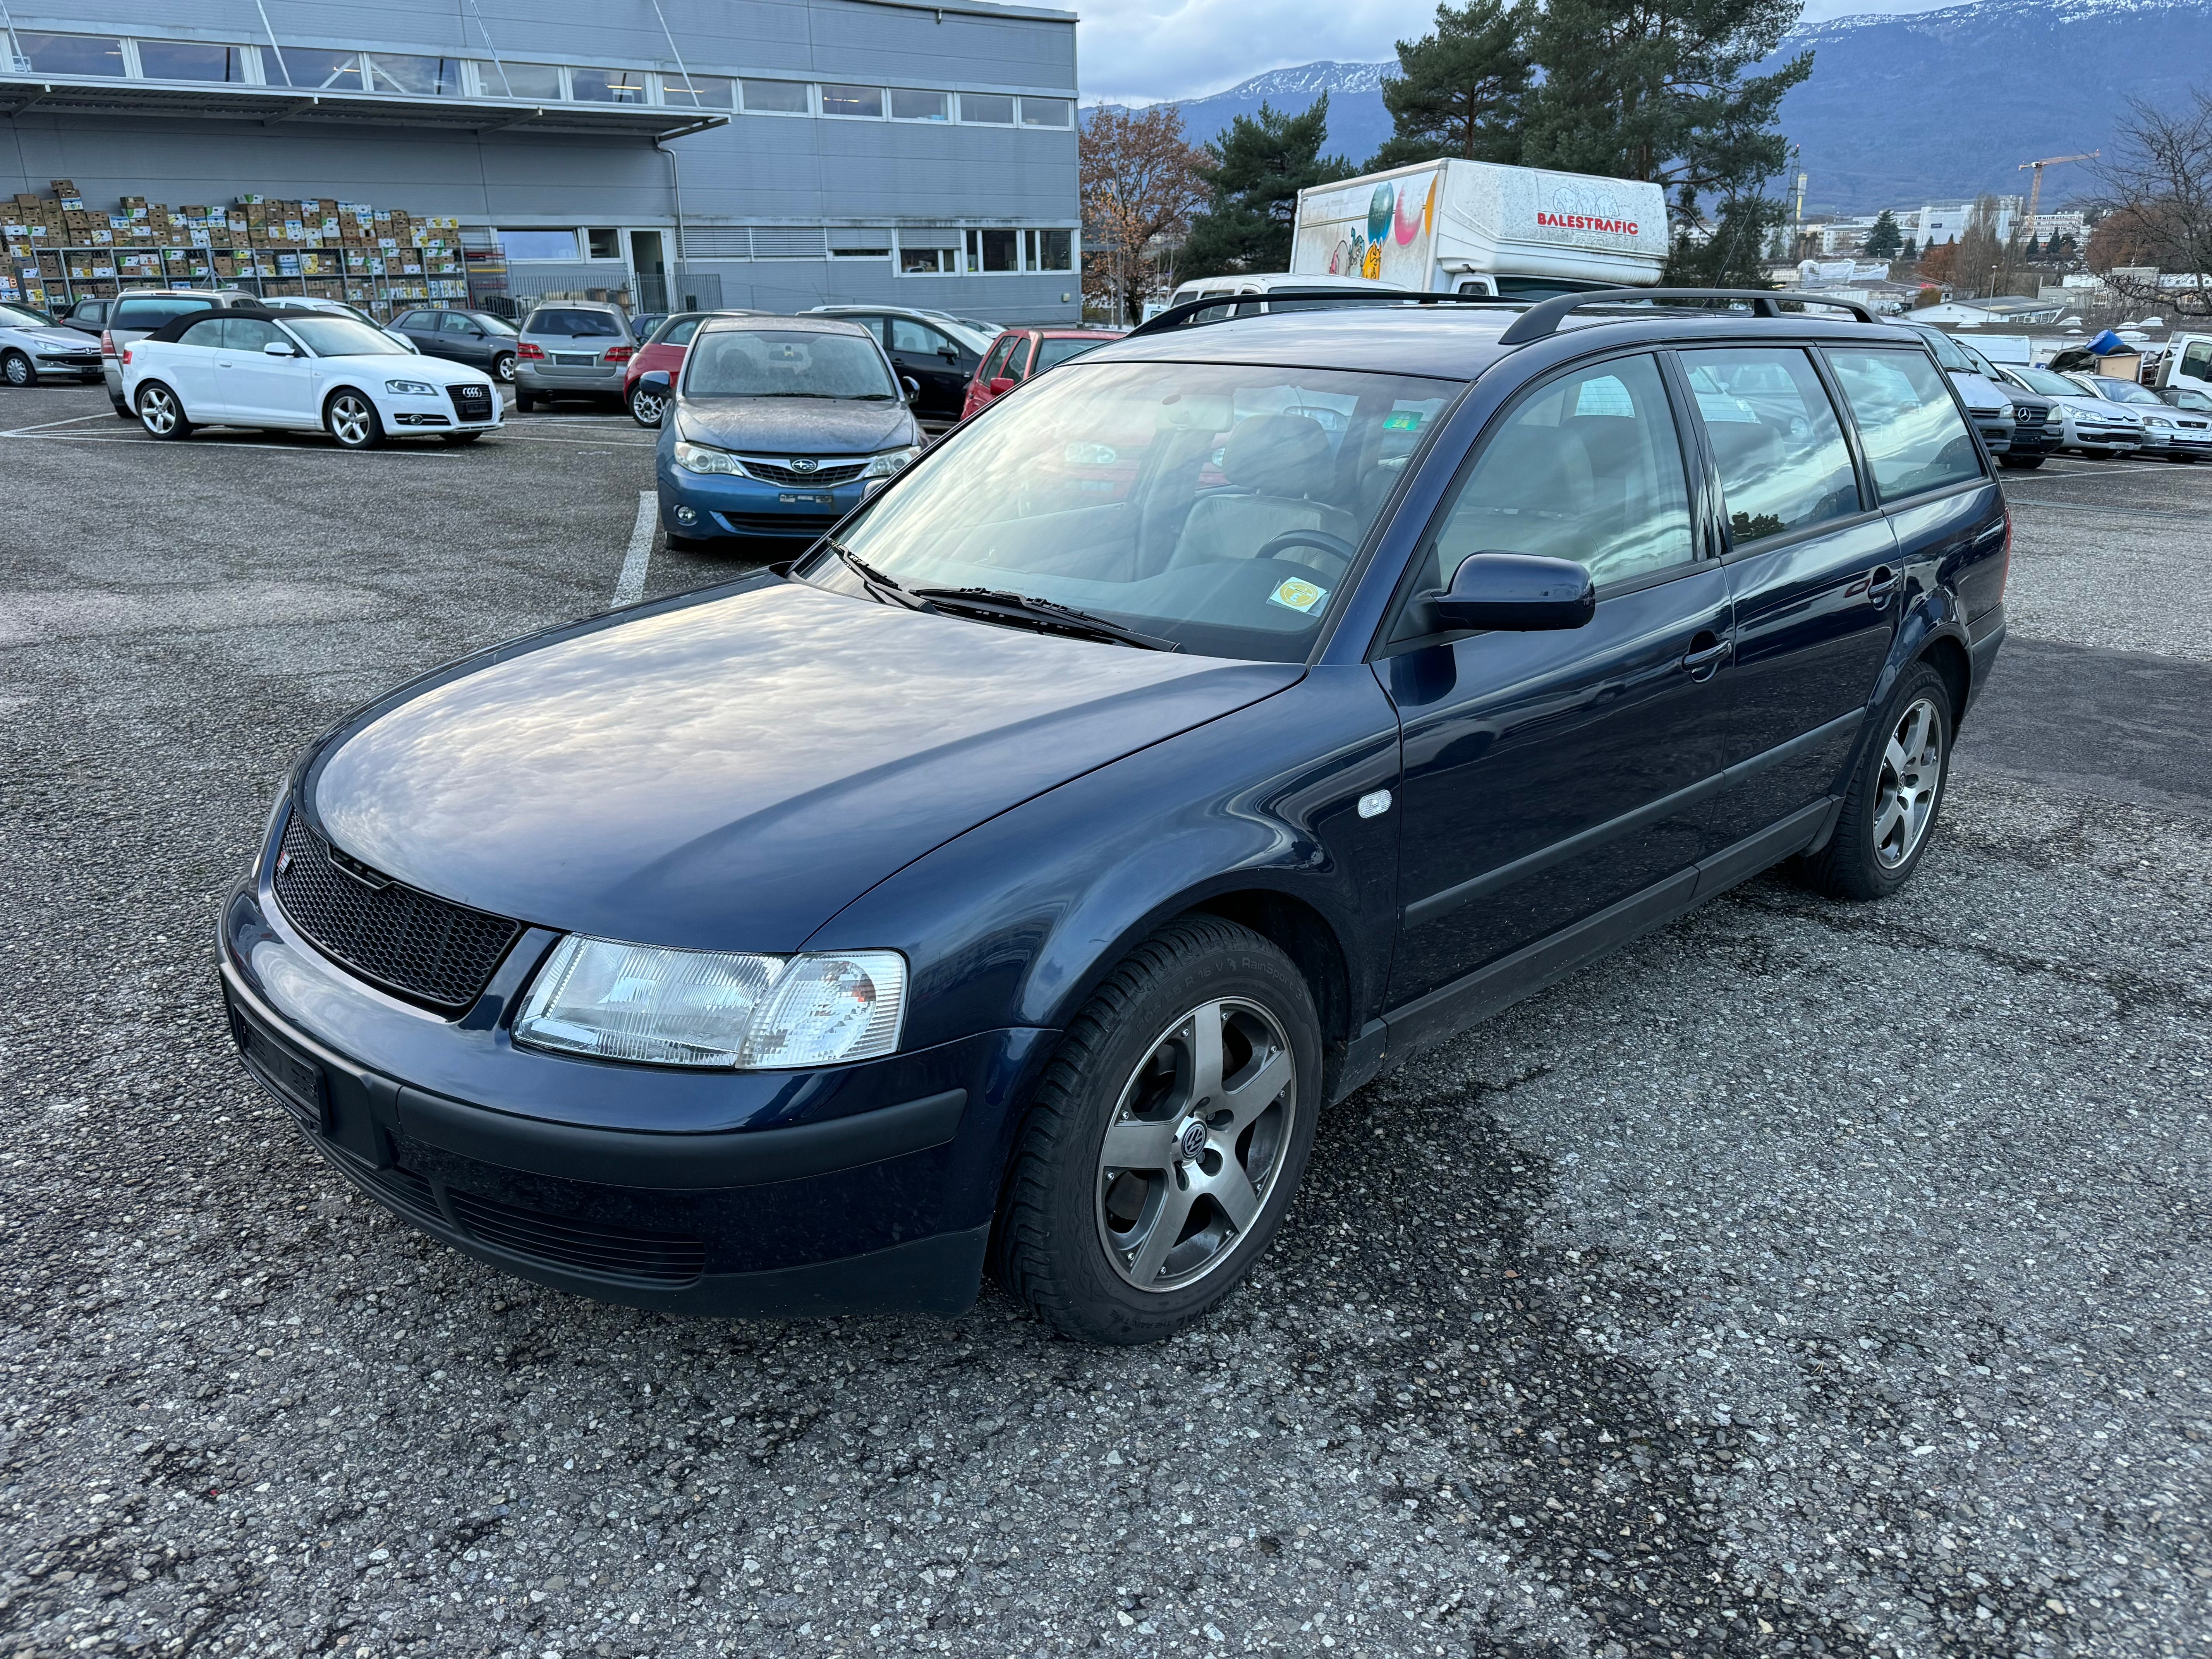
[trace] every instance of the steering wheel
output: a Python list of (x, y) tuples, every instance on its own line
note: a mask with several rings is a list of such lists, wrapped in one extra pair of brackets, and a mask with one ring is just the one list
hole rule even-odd
[(1356, 557), (1356, 548), (1343, 538), (1322, 531), (1301, 529), (1290, 531), (1273, 537), (1256, 550), (1253, 556), (1256, 559), (1272, 558), (1283, 550), (1299, 546), (1314, 549), (1338, 561), (1339, 569), (1330, 574), (1332, 580), (1341, 576)]

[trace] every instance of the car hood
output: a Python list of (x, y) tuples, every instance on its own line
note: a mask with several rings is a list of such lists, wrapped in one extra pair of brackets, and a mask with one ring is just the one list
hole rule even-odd
[(404, 378), (429, 381), (441, 386), (469, 383), (490, 384), (490, 378), (485, 370), (412, 350), (404, 359), (392, 354), (336, 355), (317, 359), (318, 363), (346, 366), (349, 371), (369, 376), (380, 372), (400, 374)]
[(2132, 410), (2118, 404), (2083, 395), (2079, 398), (2058, 399), (2062, 405), (2075, 413), (2112, 421), (2140, 422), (2140, 417)]
[(79, 331), (58, 326), (0, 326), (0, 331), (13, 339), (38, 347), (97, 347), (96, 338)]
[(806, 398), (731, 398), (678, 401), (676, 430), (678, 437), (720, 448), (773, 453), (865, 454), (920, 441), (920, 432), (903, 404)]
[(343, 732), (310, 768), (307, 787), (316, 817), (342, 850), (403, 882), (489, 911), (551, 927), (649, 944), (789, 951), (875, 883), (979, 823), (1063, 781), (1291, 686), (1304, 667), (1201, 658), (1044, 636), (835, 595), (805, 584), (768, 580), (522, 643), (401, 693)]

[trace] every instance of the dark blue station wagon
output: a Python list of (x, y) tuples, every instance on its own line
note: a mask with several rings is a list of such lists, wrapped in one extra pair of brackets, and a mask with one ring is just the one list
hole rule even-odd
[(1644, 294), (1510, 304), (1328, 302), (1251, 317), (1185, 307), (1000, 400), (882, 487), (794, 565), (489, 649), (400, 689), (328, 732), (287, 781), (253, 869), (222, 911), (221, 975), (243, 1058), (348, 1180), (452, 1246), (538, 1283), (654, 1309), (726, 1315), (965, 1309), (987, 1271), (1063, 1333), (1106, 1343), (1160, 1338), (1227, 1296), (1282, 1222), (1324, 1109), (1393, 1064), (1783, 860), (1831, 896), (1880, 900), (1906, 883), (1929, 846), (1956, 732), (2001, 645), (2010, 524), (1989, 459), (1925, 343), (1898, 327), (1781, 313), (1771, 296)]

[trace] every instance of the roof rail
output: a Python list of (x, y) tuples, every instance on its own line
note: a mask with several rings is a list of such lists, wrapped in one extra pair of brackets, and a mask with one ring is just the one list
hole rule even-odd
[(1484, 295), (1379, 289), (1370, 291), (1335, 289), (1277, 289), (1267, 292), (1214, 295), (1185, 302), (1163, 312), (1129, 331), (1125, 338), (1164, 332), (1197, 324), (1202, 313), (1223, 309), (1228, 313), (1213, 320), (1228, 321), (1243, 305), (1296, 300), (1301, 311), (1314, 302), (1374, 307), (1410, 302), (1519, 307), (1526, 302)]
[(1647, 288), (1621, 289), (1562, 295), (1537, 303), (1510, 325), (1500, 337), (1499, 344), (1514, 347), (1552, 336), (1567, 316), (1583, 307), (1641, 302), (1723, 301), (1748, 303), (1755, 315), (1769, 319), (1781, 315), (1778, 301), (1826, 306), (1850, 311), (1858, 321), (1872, 324), (1878, 320), (1865, 305), (1843, 299), (1780, 290), (1754, 289)]

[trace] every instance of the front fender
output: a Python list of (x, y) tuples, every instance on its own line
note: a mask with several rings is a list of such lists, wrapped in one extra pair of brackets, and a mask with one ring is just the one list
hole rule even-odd
[(1128, 950), (1167, 919), (1232, 892), (1274, 894), (1318, 915), (1341, 953), (1352, 1013), (1362, 1019), (1379, 1007), (1395, 926), (1397, 814), (1358, 817), (1361, 796), (1396, 787), (1400, 761), (1395, 714), (1368, 667), (1318, 668), (1284, 691), (1085, 775), (975, 828), (902, 869), (831, 919), (806, 945), (812, 950), (898, 947), (913, 965), (912, 1000), (902, 1047), (936, 1043), (943, 1032), (1066, 1025)]

